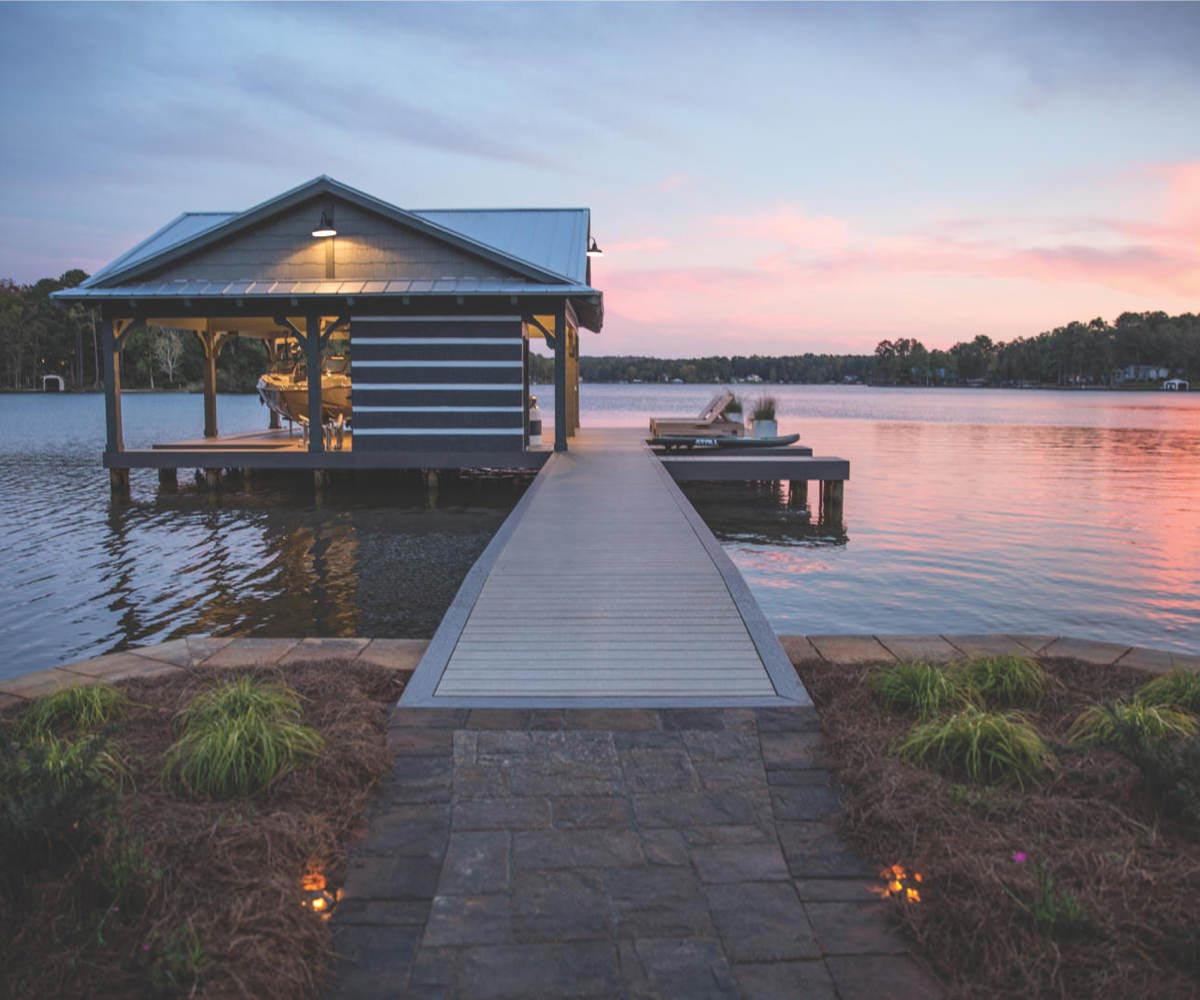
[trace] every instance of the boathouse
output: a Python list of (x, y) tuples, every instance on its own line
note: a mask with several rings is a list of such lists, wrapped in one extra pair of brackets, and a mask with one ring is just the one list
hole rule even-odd
[[(118, 482), (130, 468), (241, 467), (313, 469), (539, 467), (548, 451), (529, 445), (529, 341), (544, 338), (554, 354), (554, 450), (564, 451), (579, 425), (578, 352), (580, 328), (599, 332), (603, 319), (603, 294), (591, 286), (589, 252), (597, 252), (587, 209), (405, 210), (323, 175), (242, 212), (185, 212), (75, 288), (54, 293), (55, 300), (94, 308), (102, 320), (107, 432), (104, 462)], [(289, 342), (310, 372), (320, 371), (332, 341), (340, 337), (351, 360), (351, 432), (337, 447), (315, 429), (306, 439), (280, 428), (251, 435), (219, 435), (215, 368), (223, 345), (233, 337), (262, 339), (271, 355)], [(203, 438), (132, 451), (124, 448), (119, 357), (126, 337), (135, 325), (190, 331), (200, 340), (204, 360)], [(323, 413), (321, 379), (309, 377), (307, 413)]]

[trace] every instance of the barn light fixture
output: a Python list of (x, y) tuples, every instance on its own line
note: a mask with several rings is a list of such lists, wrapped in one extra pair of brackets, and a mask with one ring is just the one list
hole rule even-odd
[(323, 211), (318, 224), (313, 230), (311, 235), (315, 238), (333, 237), (337, 235), (337, 231), (333, 224), (332, 220), (327, 212)]
[(586, 253), (588, 257), (596, 257), (603, 256), (603, 251), (598, 245), (595, 238), (591, 236)]

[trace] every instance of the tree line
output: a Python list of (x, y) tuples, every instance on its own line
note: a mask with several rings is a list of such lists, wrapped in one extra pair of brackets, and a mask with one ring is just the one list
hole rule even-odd
[[(15, 390), (41, 389), (43, 375), (59, 375), (69, 390), (98, 390), (102, 387), (101, 322), (95, 310), (79, 305), (64, 306), (49, 299), (54, 291), (77, 286), (89, 275), (77, 269), (26, 286), (0, 279), (0, 389)], [(198, 390), (201, 386), (203, 359), (198, 339), (191, 332), (138, 326), (129, 331), (121, 356), (121, 376), (123, 388)], [(216, 367), (219, 392), (250, 392), (267, 365), (266, 347), (256, 338), (226, 342)]]
[[(726, 383), (749, 380), (800, 383), (860, 382), (889, 385), (1111, 385), (1122, 380), (1120, 373), (1129, 366), (1153, 365), (1190, 380), (1200, 377), (1200, 315), (1126, 312), (1111, 323), (1099, 318), (1070, 324), (1030, 337), (1000, 343), (982, 334), (944, 350), (927, 348), (916, 338), (885, 339), (878, 344), (873, 354), (742, 355), (673, 359), (627, 356), (581, 356), (579, 373), (586, 382), (643, 382)], [(61, 375), (68, 389), (91, 390), (101, 387), (100, 322), (94, 310), (78, 305), (66, 307), (50, 301), (53, 291), (76, 286), (88, 276), (77, 269), (24, 286), (0, 279), (0, 388), (14, 390), (39, 389), (43, 375)], [(131, 330), (121, 355), (123, 387), (199, 389), (202, 379), (202, 357), (198, 339), (188, 332), (141, 327)], [(218, 363), (218, 389), (229, 392), (250, 392), (268, 363), (263, 342), (249, 338), (227, 342)], [(531, 354), (531, 378), (542, 383), (553, 381), (553, 361)]]
[[(1125, 381), (1123, 372), (1131, 366), (1150, 365), (1191, 381), (1200, 376), (1200, 315), (1170, 316), (1163, 312), (1124, 313), (1111, 324), (1102, 319), (1073, 323), (1030, 337), (1000, 343), (982, 334), (944, 350), (926, 348), (917, 338), (884, 339), (871, 355), (812, 354), (776, 356), (720, 356), (685, 359), (665, 359), (631, 356), (580, 356), (580, 375), (586, 382), (645, 382), (726, 383), (755, 377), (765, 382), (823, 383), (860, 382), (882, 385), (1000, 385), (1110, 386)], [(531, 376), (542, 383), (553, 381), (553, 359), (532, 356)]]

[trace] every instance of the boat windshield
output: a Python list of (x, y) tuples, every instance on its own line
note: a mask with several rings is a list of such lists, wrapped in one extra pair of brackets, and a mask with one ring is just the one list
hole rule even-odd
[(338, 356), (333, 356), (326, 359), (324, 369), (327, 374), (343, 374), (347, 373), (349, 364), (349, 358), (343, 355)]

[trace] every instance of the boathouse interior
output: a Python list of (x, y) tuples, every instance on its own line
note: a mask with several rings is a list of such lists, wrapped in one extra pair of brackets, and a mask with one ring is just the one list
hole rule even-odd
[[(563, 451), (579, 427), (578, 365), (580, 329), (601, 330), (603, 295), (590, 285), (590, 214), (587, 209), (405, 211), (325, 176), (240, 213), (186, 212), (57, 300), (94, 308), (102, 319), (107, 430), (104, 462), (111, 470), (142, 467), (401, 468), (538, 467), (550, 447), (532, 447), (529, 438), (529, 341), (542, 340), (553, 350), (555, 386), (553, 449)], [(234, 337), (261, 339), (272, 362), (288, 356), (314, 373), (331, 357), (350, 361), (349, 427), (300, 433), (265, 415), (261, 433), (221, 435), (216, 373), (222, 348)], [(198, 338), (205, 358), (202, 414), (195, 439), (132, 450), (124, 448), (119, 357), (126, 337), (135, 324), (185, 331)], [(307, 378), (307, 414), (323, 413), (322, 379)]]

